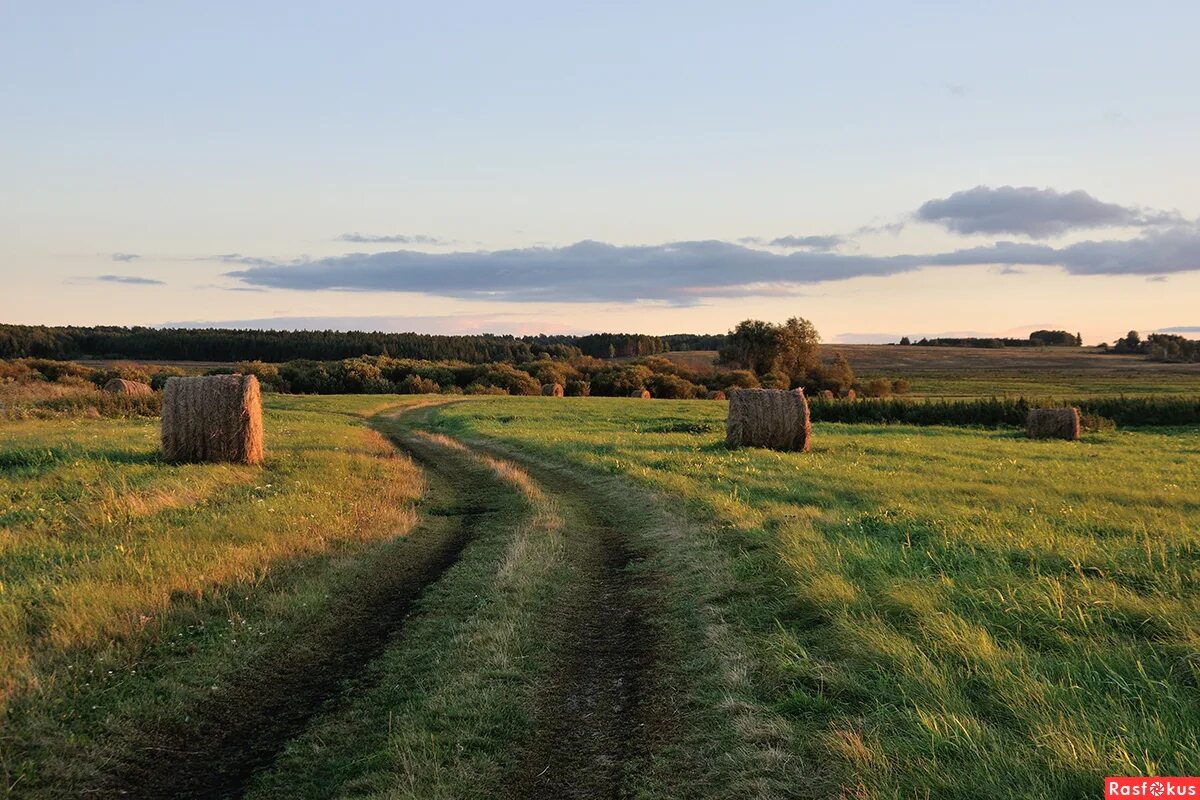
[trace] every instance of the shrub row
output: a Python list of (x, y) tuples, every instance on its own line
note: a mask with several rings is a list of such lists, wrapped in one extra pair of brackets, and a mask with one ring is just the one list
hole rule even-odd
[(983, 426), (1024, 426), (1030, 408), (1074, 405), (1085, 415), (1110, 420), (1121, 427), (1140, 426), (1186, 425), (1200, 424), (1200, 398), (1127, 397), (1121, 396), (1070, 401), (1047, 401), (1030, 398), (984, 398), (973, 400), (916, 400), (892, 398), (870, 398), (851, 402), (810, 398), (810, 410), (814, 421), (853, 423), (888, 423), (918, 425)]

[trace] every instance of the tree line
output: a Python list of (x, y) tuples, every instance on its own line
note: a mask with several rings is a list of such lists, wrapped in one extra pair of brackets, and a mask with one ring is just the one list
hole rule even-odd
[(1102, 345), (1110, 352), (1118, 354), (1139, 354), (1147, 356), (1151, 360), (1172, 363), (1191, 363), (1200, 362), (1200, 340), (1188, 339), (1176, 334), (1151, 333), (1144, 340), (1137, 331), (1130, 331), (1127, 335), (1115, 341), (1112, 346)]
[(522, 363), (544, 357), (563, 358), (585, 355), (597, 358), (638, 358), (678, 350), (716, 350), (724, 343), (724, 335), (682, 334), (658, 336), (630, 333), (600, 333), (580, 336), (564, 335), (444, 335), (350, 331), (290, 331), (206, 328), (199, 329), (105, 326), (72, 326), (58, 327), (0, 324), (0, 358), (118, 358), (155, 360), (239, 362), (253, 360), (280, 362), (297, 359), (334, 360), (370, 355), (429, 360), (452, 360), (470, 363)]
[(985, 348), (1028, 347), (1077, 347), (1083, 344), (1081, 333), (1072, 334), (1063, 330), (1039, 330), (1031, 333), (1027, 338), (983, 337), (947, 337), (923, 338), (913, 343), (907, 335), (901, 338), (899, 345)]
[(453, 360), (471, 363), (522, 363), (543, 357), (564, 358), (585, 355), (601, 358), (649, 356), (669, 351), (672, 337), (657, 337), (641, 334), (607, 333), (578, 336), (444, 335), (350, 331), (286, 331), (243, 329), (179, 329), (144, 327), (0, 325), (0, 358), (119, 358), (157, 360), (236, 362), (250, 360), (281, 362), (296, 359), (333, 360), (373, 355), (430, 360)]

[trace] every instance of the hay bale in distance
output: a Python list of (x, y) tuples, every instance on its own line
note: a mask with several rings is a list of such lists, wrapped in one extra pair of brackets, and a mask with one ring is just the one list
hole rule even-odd
[(855, 400), (857, 396), (856, 390), (852, 389), (847, 389), (844, 395), (844, 399), (849, 400)]
[(1067, 408), (1036, 408), (1030, 410), (1027, 419), (1027, 431), (1029, 438), (1040, 439), (1062, 439), (1074, 441), (1080, 439), (1081, 425), (1079, 408), (1069, 407)]
[(630, 396), (631, 398), (646, 399), (650, 399), (651, 395), (649, 391), (645, 389), (639, 389), (632, 392)]
[(252, 375), (219, 375), (200, 377), (173, 377), (164, 386), (162, 417), (162, 451), (167, 460), (194, 462), (228, 462), (256, 464), (263, 460), (263, 432), (261, 394), (257, 378)]
[(803, 391), (799, 388), (791, 391), (770, 389), (737, 389), (730, 392), (726, 431), (726, 445), (730, 447), (753, 446), (789, 451), (808, 452), (811, 444), (811, 423), (809, 407)]
[(823, 400), (833, 400), (835, 397), (833, 390), (826, 389), (821, 392), (820, 395)]
[(541, 394), (544, 396), (559, 397), (564, 397), (564, 388), (562, 384), (556, 383), (551, 384), (544, 384), (541, 388)]
[(715, 390), (713, 391), (708, 391), (706, 397), (709, 400), (726, 400), (727, 398), (725, 391)]
[(154, 393), (151, 386), (140, 382), (117, 378), (113, 378), (104, 384), (103, 391), (115, 394), (122, 394), (132, 396), (148, 396)]

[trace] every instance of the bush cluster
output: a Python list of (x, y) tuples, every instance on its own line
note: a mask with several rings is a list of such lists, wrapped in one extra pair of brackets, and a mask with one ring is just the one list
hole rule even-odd
[[(543, 358), (516, 364), (499, 362), (476, 364), (460, 361), (436, 361), (376, 356), (364, 356), (336, 361), (294, 360), (277, 365), (252, 360), (212, 369), (207, 374), (254, 373), (265, 390), (311, 394), (376, 393), (423, 394), (476, 394), (540, 395), (542, 384), (562, 384), (567, 396), (626, 396), (644, 389), (660, 399), (704, 399), (709, 392), (743, 388), (804, 388), (812, 395), (826, 389), (841, 397), (853, 388), (858, 395), (883, 397), (908, 391), (907, 381), (877, 378), (866, 382), (857, 381), (847, 361), (839, 355), (832, 364), (813, 368), (800, 381), (777, 369), (760, 376), (748, 369), (707, 368), (699, 371), (657, 355), (631, 361), (611, 361), (581, 355), (568, 359)], [(43, 359), (21, 359), (0, 363), (0, 380), (90, 382), (99, 388), (114, 377), (145, 383), (160, 391), (168, 378), (187, 374), (181, 368), (118, 362), (96, 369), (72, 362)]]

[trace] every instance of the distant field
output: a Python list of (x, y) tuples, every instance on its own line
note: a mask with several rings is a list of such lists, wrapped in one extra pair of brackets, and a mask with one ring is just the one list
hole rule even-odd
[(197, 374), (201, 374), (209, 369), (227, 368), (234, 362), (210, 361), (196, 361), (152, 359), (116, 359), (94, 358), (80, 358), (75, 361), (86, 366), (101, 368), (109, 367), (119, 364), (134, 362), (138, 364), (160, 366), (176, 366)]
[[(910, 395), (921, 397), (973, 397), (1014, 394), (1036, 397), (1081, 397), (1097, 395), (1200, 394), (1200, 364), (1165, 364), (1130, 355), (1107, 355), (1093, 348), (1010, 348), (998, 349), (837, 344), (822, 345), (824, 360), (831, 360), (837, 351), (845, 355), (860, 378), (878, 377), (907, 378), (911, 383)], [(716, 351), (696, 351), (665, 354), (669, 358), (696, 370), (709, 367), (716, 361)]]

